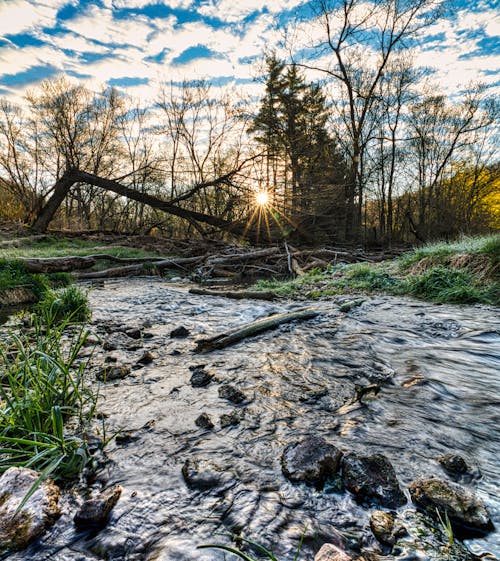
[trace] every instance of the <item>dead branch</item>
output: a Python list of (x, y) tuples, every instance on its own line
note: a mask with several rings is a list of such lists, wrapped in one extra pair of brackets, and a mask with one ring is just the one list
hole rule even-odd
[(248, 290), (231, 291), (213, 290), (194, 287), (189, 290), (190, 294), (213, 296), (224, 297), (232, 299), (246, 299), (269, 300), (273, 300), (279, 297), (276, 293), (268, 291), (246, 291)]

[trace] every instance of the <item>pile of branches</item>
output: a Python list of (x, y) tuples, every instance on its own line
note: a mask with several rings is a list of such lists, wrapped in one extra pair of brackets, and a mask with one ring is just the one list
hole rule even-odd
[[(202, 253), (187, 251), (188, 257), (159, 257), (127, 258), (110, 256), (105, 253), (79, 257), (24, 259), (25, 270), (35, 273), (47, 273), (63, 271), (74, 272), (79, 279), (98, 279), (156, 274), (188, 277), (198, 282), (210, 281), (217, 277), (239, 282), (260, 278), (279, 277), (293, 277), (316, 269), (322, 269), (342, 263), (375, 262), (392, 257), (393, 253), (368, 253), (358, 249), (349, 250), (332, 248), (298, 249), (285, 243), (271, 247), (259, 248), (242, 247), (218, 243), (211, 246), (204, 245)], [(106, 268), (95, 269), (99, 262), (114, 263)]]

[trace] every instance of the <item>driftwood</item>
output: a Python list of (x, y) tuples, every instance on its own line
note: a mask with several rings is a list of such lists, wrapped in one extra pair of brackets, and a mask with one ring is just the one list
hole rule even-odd
[(246, 290), (232, 291), (213, 290), (194, 287), (189, 290), (189, 293), (198, 295), (217, 296), (233, 299), (246, 299), (269, 300), (273, 300), (279, 297), (276, 293), (268, 291), (250, 291)]
[(196, 341), (197, 346), (194, 352), (209, 352), (216, 349), (221, 349), (231, 345), (243, 339), (277, 327), (282, 324), (294, 321), (311, 319), (318, 315), (319, 311), (310, 308), (306, 308), (290, 312), (278, 314), (267, 317), (206, 339), (200, 339)]

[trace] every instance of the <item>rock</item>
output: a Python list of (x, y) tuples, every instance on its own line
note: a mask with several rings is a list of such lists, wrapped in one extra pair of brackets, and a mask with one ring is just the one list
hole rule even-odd
[(324, 544), (314, 557), (314, 561), (353, 561), (353, 558), (344, 551), (332, 544), (326, 543), (328, 544)]
[(92, 346), (92, 347), (98, 345), (101, 341), (99, 337), (97, 335), (93, 334), (89, 334), (84, 340), (83, 342), (83, 346), (87, 347)]
[(128, 365), (106, 365), (101, 368), (97, 373), (97, 379), (103, 381), (109, 381), (122, 379), (128, 376), (131, 372), (131, 367)]
[(339, 469), (342, 452), (333, 445), (329, 443), (320, 437), (313, 436), (304, 440), (291, 443), (286, 447), (282, 455), (281, 462), (283, 473), (289, 480), (322, 486), (329, 475), (335, 474)]
[(482, 501), (468, 489), (453, 483), (433, 477), (422, 477), (411, 483), (409, 489), (412, 501), (435, 517), (437, 508), (443, 517), (447, 513), (451, 523), (462, 527), (466, 531), (486, 533), (494, 529), (491, 519)]
[(170, 338), (184, 338), (190, 335), (190, 331), (183, 326), (180, 326), (170, 332)]
[(347, 313), (364, 303), (364, 299), (356, 299), (358, 300), (354, 300), (345, 302), (339, 306), (339, 310), (344, 313)]
[(209, 460), (194, 458), (188, 458), (185, 462), (182, 468), (182, 473), (187, 486), (193, 489), (204, 490), (218, 488), (221, 492), (235, 485), (235, 481), (231, 474), (225, 469), (217, 464)]
[(155, 360), (155, 356), (149, 351), (147, 350), (143, 352), (142, 356), (138, 359), (137, 364), (141, 364), (145, 365), (150, 364)]
[(246, 395), (240, 390), (234, 386), (229, 384), (224, 384), (219, 388), (218, 393), (220, 397), (229, 401), (235, 404), (239, 404), (247, 399)]
[(460, 456), (456, 454), (446, 454), (436, 459), (441, 465), (446, 472), (453, 477), (459, 477), (468, 473), (471, 471), (465, 460)]
[(89, 499), (84, 502), (74, 517), (74, 522), (77, 527), (81, 529), (86, 528), (100, 528), (106, 525), (111, 511), (119, 500), (122, 490), (121, 486), (117, 485), (115, 487), (108, 489)]
[(125, 331), (125, 334), (129, 337), (133, 339), (138, 340), (142, 338), (142, 333), (141, 329), (137, 328), (130, 328)]
[(241, 420), (241, 418), (237, 411), (234, 411), (228, 414), (223, 414), (220, 416), (220, 420), (221, 428), (225, 428), (229, 426), (236, 426), (240, 424)]
[(190, 382), (193, 387), (203, 387), (209, 384), (213, 378), (214, 375), (203, 368), (199, 368), (194, 370), (190, 378)]
[(139, 350), (142, 346), (142, 342), (132, 338), (122, 332), (119, 332), (110, 334), (104, 341), (103, 346), (104, 350), (109, 351), (120, 349), (133, 350)]
[(381, 454), (377, 454), (370, 456), (359, 456), (355, 454), (349, 454), (344, 457), (342, 466), (343, 480), (347, 489), (353, 493), (358, 501), (379, 504), (388, 508), (396, 508), (406, 503), (407, 500), (400, 487), (393, 467), (387, 458)]
[(375, 511), (371, 514), (370, 521), (370, 526), (373, 534), (380, 542), (393, 545), (395, 541), (394, 530), (394, 523), (395, 525), (394, 517), (390, 514), (384, 511)]
[(18, 513), (14, 516), (15, 511), (25, 496), (36, 482), (40, 474), (33, 470), (25, 468), (11, 467), (0, 477), (0, 550), (11, 549), (23, 549), (33, 540), (42, 535), (57, 519), (61, 514), (59, 507), (60, 490), (50, 479), (45, 480), (37, 489)]
[(214, 428), (214, 424), (208, 414), (204, 412), (204, 413), (200, 414), (195, 421), (195, 423), (198, 427), (209, 430), (213, 428)]

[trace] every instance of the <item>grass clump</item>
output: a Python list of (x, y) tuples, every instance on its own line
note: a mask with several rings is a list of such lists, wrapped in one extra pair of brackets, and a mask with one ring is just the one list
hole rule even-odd
[(49, 288), (49, 280), (45, 275), (28, 273), (21, 262), (4, 259), (0, 259), (0, 291), (20, 287), (27, 288), (39, 299), (46, 293)]
[[(71, 337), (64, 333), (68, 323), (44, 323), (34, 318), (34, 330), (22, 336), (12, 334), (0, 352), (0, 473), (13, 466), (26, 466), (41, 472), (39, 482), (50, 475), (57, 480), (72, 478), (79, 474), (90, 458), (84, 434), (84, 428), (93, 414), (96, 398), (84, 380), (85, 364), (77, 360), (78, 354), (88, 334), (82, 325)], [(70, 432), (67, 427), (70, 418), (74, 428)]]
[(35, 310), (47, 325), (64, 322), (67, 323), (83, 323), (89, 320), (91, 316), (91, 312), (85, 292), (75, 285), (70, 285), (69, 287), (57, 290), (48, 290), (36, 306)]

